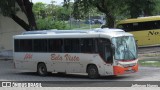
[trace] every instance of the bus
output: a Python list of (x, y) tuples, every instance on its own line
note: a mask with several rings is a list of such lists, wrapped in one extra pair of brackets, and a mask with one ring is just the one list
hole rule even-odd
[(124, 32), (123, 30), (117, 29), (110, 29), (104, 28), (106, 29), (84, 30), (59, 30), (29, 31), (25, 32), (20, 35), (17, 35), (13, 36), (14, 42), (14, 58), (15, 68), (21, 70), (38, 72), (37, 73), (42, 76), (46, 76), (49, 73), (63, 73), (67, 74), (78, 73), (87, 74), (89, 78), (98, 78), (99, 76), (116, 75), (121, 75), (126, 74), (133, 73), (138, 71), (138, 63), (137, 65), (138, 60), (137, 49), (135, 40), (132, 34)]
[(133, 34), (137, 42), (139, 47), (154, 46), (160, 45), (160, 16), (149, 16), (147, 17), (140, 17), (132, 19), (121, 20), (117, 25), (116, 28), (122, 29), (125, 30), (125, 31)]

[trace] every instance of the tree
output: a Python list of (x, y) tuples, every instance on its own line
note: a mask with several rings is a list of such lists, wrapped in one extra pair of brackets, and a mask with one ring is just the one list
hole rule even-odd
[(46, 8), (47, 5), (41, 2), (38, 2), (34, 4), (33, 7), (33, 11), (37, 19), (38, 18), (45, 18), (46, 16), (46, 12), (45, 14)]
[(158, 5), (159, 1), (157, 0), (124, 0), (124, 2), (125, 2), (127, 6), (127, 10), (130, 12), (130, 16), (131, 18), (135, 18), (141, 16), (152, 16), (155, 10), (156, 10), (156, 6)]
[(73, 10), (72, 14), (75, 19), (81, 19), (88, 18), (89, 13), (91, 16), (95, 16), (98, 15), (96, 16), (101, 15), (103, 14), (99, 11), (98, 11), (96, 7), (89, 7), (88, 11), (85, 10), (84, 12), (83, 7), (80, 7), (80, 4), (77, 4), (80, 2), (76, 2), (71, 6), (69, 7), (74, 7)]
[[(120, 12), (117, 12), (125, 7), (117, 7), (123, 4), (123, 0), (75, 0), (74, 5), (75, 7), (74, 8), (80, 9), (76, 11), (81, 11), (83, 12), (84, 10), (84, 13), (88, 13), (88, 12), (91, 8), (95, 7), (101, 12), (105, 14), (107, 23), (106, 24), (109, 28), (113, 28), (114, 26), (117, 14), (118, 13)], [(67, 3), (71, 0), (64, 0), (65, 4), (69, 4)]]
[(53, 19), (60, 20), (68, 20), (69, 16), (70, 16), (70, 12), (71, 8), (66, 8), (65, 6), (55, 5), (55, 3), (51, 1), (52, 3), (48, 5), (47, 6), (46, 10), (48, 14), (48, 16), (51, 16), (55, 18)]
[[(28, 0), (0, 0), (0, 11), (1, 11), (0, 13), (4, 16), (6, 16), (12, 19), (23, 28), (27, 31), (33, 30), (36, 29), (36, 25), (34, 15), (32, 11), (32, 9), (33, 3)], [(25, 12), (23, 13), (27, 16), (28, 22), (28, 23), (26, 22), (16, 15), (16, 13), (19, 11)], [(20, 9), (18, 8), (20, 7)], [(19, 4), (19, 7), (18, 6)]]
[(68, 25), (62, 21), (53, 20), (52, 18), (46, 17), (48, 18), (40, 19), (36, 20), (38, 29), (41, 30), (45, 30), (56, 29), (60, 30), (65, 29), (69, 29)]
[(62, 6), (57, 5), (56, 6), (54, 1), (51, 1), (51, 4), (47, 4), (40, 2), (35, 3), (33, 6), (33, 11), (36, 17), (37, 28), (40, 30), (44, 30), (57, 29), (68, 29), (68, 27), (67, 22), (66, 24), (64, 20), (68, 20), (68, 10)]
[[(115, 23), (116, 19), (122, 16), (125, 17), (129, 17), (133, 18), (138, 17), (141, 15), (147, 16), (152, 15), (155, 10), (155, 8), (160, 1), (158, 0), (75, 0), (74, 5), (74, 10), (79, 12), (73, 12), (78, 14), (77, 15), (80, 13), (85, 12), (83, 13), (88, 13), (88, 12), (91, 8), (96, 7), (98, 10), (106, 15), (106, 22), (107, 20), (106, 26), (110, 28), (113, 28)], [(65, 3), (63, 4), (69, 4), (70, 0), (64, 0)]]

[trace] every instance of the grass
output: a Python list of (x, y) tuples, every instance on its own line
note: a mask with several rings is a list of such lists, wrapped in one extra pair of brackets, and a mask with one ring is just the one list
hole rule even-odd
[(146, 54), (142, 56), (149, 57), (160, 57), (160, 54), (155, 54), (157, 53), (153, 54)]
[(139, 65), (141, 66), (154, 67), (160, 67), (160, 59), (158, 58), (151, 58), (147, 59), (139, 60)]

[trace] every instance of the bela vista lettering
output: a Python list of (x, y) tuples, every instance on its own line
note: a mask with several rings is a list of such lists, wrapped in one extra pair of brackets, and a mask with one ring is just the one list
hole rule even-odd
[(62, 55), (61, 57), (58, 53), (58, 55), (54, 54), (51, 54), (51, 60), (58, 60), (62, 61), (63, 60)]
[(79, 57), (75, 56), (72, 56), (68, 54), (65, 54), (64, 56), (67, 61), (79, 61)]
[(60, 61), (64, 60), (69, 61), (79, 61), (81, 59), (79, 57), (74, 55), (66, 54), (63, 56), (62, 56), (58, 54), (51, 54), (51, 60), (56, 60)]

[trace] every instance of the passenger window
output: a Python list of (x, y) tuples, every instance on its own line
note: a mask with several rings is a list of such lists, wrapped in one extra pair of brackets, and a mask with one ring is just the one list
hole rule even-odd
[(64, 39), (64, 52), (75, 53), (79, 53), (80, 51), (80, 40), (78, 39)]

